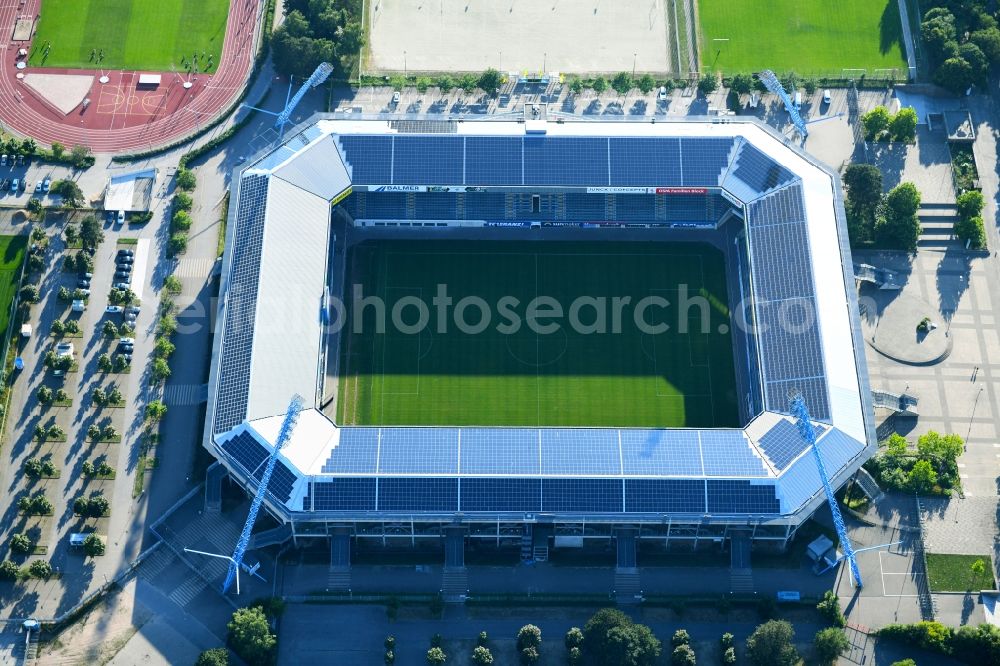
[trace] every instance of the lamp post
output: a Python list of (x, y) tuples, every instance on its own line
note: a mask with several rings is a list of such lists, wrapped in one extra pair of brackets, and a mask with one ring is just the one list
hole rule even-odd
[(403, 51), (404, 61), (404, 78), (408, 77), (407, 76), (407, 54), (406, 50)]
[(545, 72), (547, 67), (547, 52), (543, 52), (543, 63), (542, 74), (544, 75)]
[(633, 58), (632, 78), (634, 82), (634, 78), (635, 80), (636, 67), (637, 53), (635, 52), (634, 51)]

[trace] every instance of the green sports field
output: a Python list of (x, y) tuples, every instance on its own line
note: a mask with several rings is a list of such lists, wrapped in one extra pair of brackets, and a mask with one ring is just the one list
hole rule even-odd
[[(699, 427), (738, 425), (733, 359), (722, 253), (707, 245), (684, 243), (513, 243), (444, 241), (394, 242), (361, 243), (349, 255), (348, 284), (363, 284), (365, 296), (377, 295), (385, 301), (386, 325), (383, 334), (377, 333), (375, 306), (364, 309), (359, 333), (351, 314), (354, 304), (347, 303), (347, 327), (341, 341), (340, 390), (336, 421), (341, 424), (404, 425)], [(455, 313), (465, 297), (480, 297), (491, 314), (483, 332), (463, 331), (455, 324)], [(541, 296), (552, 297), (563, 309), (563, 318), (537, 319), (535, 325), (558, 324), (551, 333), (528, 325), (529, 303)], [(428, 323), (419, 333), (407, 334), (392, 324), (392, 309), (407, 296), (409, 304), (399, 309), (401, 324), (418, 328), (420, 314), (416, 299), (427, 305)], [(639, 300), (651, 297), (666, 299), (671, 306), (653, 305), (641, 313), (647, 326), (668, 325), (668, 331), (645, 330), (634, 322)], [(702, 295), (709, 322), (705, 327), (699, 307), (679, 308), (680, 286), (685, 284), (689, 298)], [(598, 305), (580, 304), (570, 317), (572, 303), (581, 296), (604, 300), (606, 317), (598, 317)], [(480, 307), (466, 307), (461, 320), (475, 329), (481, 321)], [(440, 285), (445, 285), (453, 304), (446, 310), (432, 302)], [(620, 309), (619, 326), (615, 326), (613, 297), (632, 299)], [(586, 332), (573, 321), (596, 330), (599, 319), (605, 323), (605, 332)], [(692, 321), (687, 333), (681, 333), (681, 317)]]
[(902, 75), (906, 72), (905, 48), (903, 43), (897, 0), (766, 0), (699, 0), (701, 67), (703, 71), (721, 71), (725, 73), (753, 72), (769, 68), (780, 74), (792, 71), (805, 75), (839, 77), (844, 68), (866, 69), (870, 77), (874, 69), (899, 68)]
[(10, 307), (18, 287), (18, 282), (28, 240), (26, 235), (0, 235), (0, 340), (6, 331), (9, 324)]
[[(219, 61), (224, 40), (229, 0), (43, 0), (37, 33), (33, 40), (29, 61), (31, 65), (66, 68), (115, 69), (169, 71), (172, 67), (184, 72), (180, 59), (185, 56), (189, 62), (196, 53), (200, 63), (206, 62), (209, 54), (214, 55), (212, 71)], [(104, 50), (104, 60), (93, 59), (90, 52)], [(43, 47), (47, 42), (52, 45), (46, 58)]]

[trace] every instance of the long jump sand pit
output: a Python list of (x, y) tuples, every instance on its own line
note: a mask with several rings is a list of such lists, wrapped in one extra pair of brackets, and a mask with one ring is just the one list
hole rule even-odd
[(369, 0), (370, 26), (370, 49), (367, 69), (374, 71), (436, 72), (441, 71), (480, 71), (490, 66), (505, 71), (554, 71), (578, 73), (632, 71), (667, 72), (669, 68), (666, 0), (641, 0), (635, 3), (616, 0)]

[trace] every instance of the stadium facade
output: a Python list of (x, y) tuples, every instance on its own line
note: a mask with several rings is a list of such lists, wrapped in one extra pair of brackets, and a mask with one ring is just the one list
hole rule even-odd
[[(474, 120), (318, 115), (291, 133), (283, 144), (248, 161), (235, 173), (213, 350), (204, 444), (236, 482), (255, 493), (291, 395), (302, 395), (306, 403), (290, 441), (283, 448), (264, 500), (267, 510), (295, 540), (349, 534), (357, 538), (438, 538), (457, 531), (469, 539), (521, 542), (527, 532), (556, 545), (611, 538), (621, 529), (669, 543), (717, 543), (735, 531), (781, 547), (825, 500), (815, 460), (787, 414), (790, 395), (803, 394), (821, 434), (818, 445), (835, 488), (845, 482), (875, 450), (873, 416), (838, 176), (766, 126), (752, 119), (593, 120), (530, 114)], [(669, 429), (440, 427), (340, 427), (325, 407), (336, 402), (339, 335), (328, 328), (345, 281), (345, 246), (352, 232), (432, 239), (470, 227), (498, 238), (542, 238), (550, 227), (592, 231), (594, 240), (704, 238), (726, 251), (731, 303), (745, 303), (733, 330), (743, 428)]]

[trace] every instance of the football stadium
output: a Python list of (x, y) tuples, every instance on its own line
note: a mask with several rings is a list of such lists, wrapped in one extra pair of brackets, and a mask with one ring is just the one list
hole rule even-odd
[[(332, 549), (363, 538), (387, 544), (445, 543), (447, 563), (460, 565), (468, 543), (516, 547), (542, 558), (549, 549), (617, 540), (619, 557), (634, 558), (636, 540), (687, 549), (750, 540), (764, 547), (783, 548), (826, 498), (815, 454), (788, 413), (791, 398), (803, 397), (819, 434), (817, 446), (834, 489), (844, 483), (874, 451), (876, 439), (838, 176), (774, 131), (753, 119), (591, 120), (528, 107), (521, 113), (490, 117), (318, 115), (240, 166), (234, 176), (210, 379), (204, 444), (214, 457), (208, 494), (227, 476), (254, 495), (277, 443), (277, 462), (263, 497), (280, 540), (330, 539)], [(284, 428), (292, 396), (302, 397), (293, 429)]]

